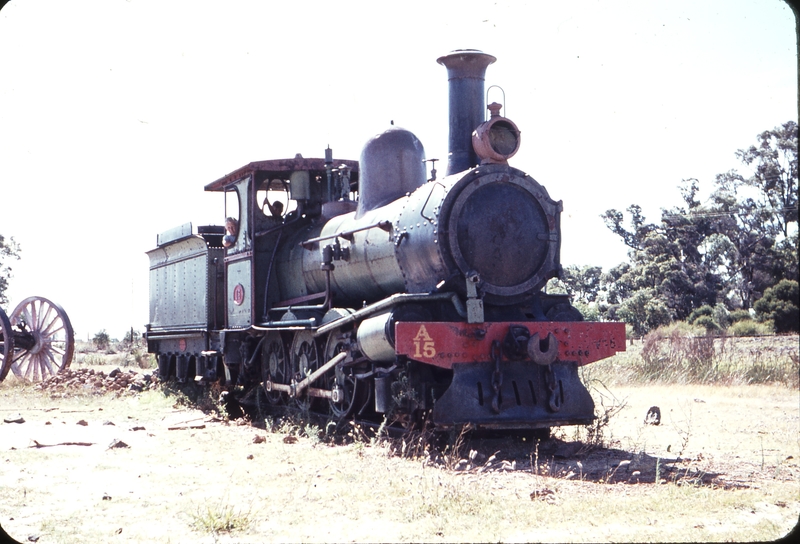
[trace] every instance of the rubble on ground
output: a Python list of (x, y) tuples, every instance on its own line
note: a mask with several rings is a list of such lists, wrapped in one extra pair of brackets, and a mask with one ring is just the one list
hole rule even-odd
[(155, 388), (158, 381), (156, 374), (142, 374), (132, 369), (125, 371), (116, 368), (107, 374), (99, 370), (87, 368), (72, 369), (68, 368), (35, 385), (36, 389), (58, 392), (73, 389), (89, 390), (94, 393), (99, 394), (110, 392), (138, 392)]

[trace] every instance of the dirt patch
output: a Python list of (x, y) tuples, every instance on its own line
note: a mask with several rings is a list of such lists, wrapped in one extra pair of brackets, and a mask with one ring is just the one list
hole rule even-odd
[[(180, 397), (162, 389), (96, 395), (84, 389), (47, 393), (9, 381), (0, 383), (0, 415), (13, 421), (18, 414), (24, 422), (0, 423), (0, 525), (19, 542), (38, 537), (38, 542), (478, 541), (515, 541), (770, 540), (786, 534), (798, 521), (799, 408), (797, 391), (765, 386), (720, 387), (698, 386), (615, 387), (602, 403), (617, 403), (619, 410), (602, 429), (602, 447), (590, 445), (586, 428), (560, 428), (544, 443), (517, 437), (444, 437), (444, 447), (432, 454), (431, 444), (413, 444), (414, 437), (388, 443), (365, 438), (337, 446), (319, 439), (324, 428), (307, 422), (268, 420), (266, 430), (241, 420), (229, 421), (180, 404)], [(660, 425), (644, 423), (650, 407), (660, 407)], [(408, 458), (402, 454), (417, 446), (429, 454)]]

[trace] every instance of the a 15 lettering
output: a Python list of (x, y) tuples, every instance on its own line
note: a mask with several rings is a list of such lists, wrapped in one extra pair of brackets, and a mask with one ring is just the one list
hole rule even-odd
[(433, 358), (436, 354), (435, 343), (428, 333), (425, 325), (420, 325), (420, 327), (413, 339), (414, 346), (415, 348), (413, 356), (417, 358)]

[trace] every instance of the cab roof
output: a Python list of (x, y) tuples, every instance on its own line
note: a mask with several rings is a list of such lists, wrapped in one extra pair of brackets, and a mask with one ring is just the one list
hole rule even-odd
[[(350, 160), (335, 160), (327, 165), (324, 158), (305, 158), (298, 156), (290, 159), (276, 159), (252, 162), (232, 172), (205, 186), (205, 191), (224, 191), (232, 184), (252, 174), (255, 179), (287, 179), (292, 171), (309, 171), (312, 176), (326, 174), (326, 167), (338, 168), (343, 165), (350, 169), (350, 178), (353, 182), (358, 180), (358, 161)], [(276, 189), (281, 188), (277, 185)]]

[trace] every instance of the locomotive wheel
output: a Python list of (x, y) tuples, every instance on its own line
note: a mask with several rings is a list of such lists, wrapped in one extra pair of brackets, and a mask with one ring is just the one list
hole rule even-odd
[(74, 348), (74, 333), (69, 319), (65, 311), (58, 305), (42, 297), (31, 297), (22, 301), (14, 310), (10, 319), (11, 325), (24, 333), (22, 336), (25, 342), (16, 341), (18, 353), (15, 357), (11, 369), (17, 377), (32, 381), (43, 380), (69, 367), (72, 360)]
[(8, 373), (11, 367), (14, 350), (13, 334), (10, 322), (4, 311), (0, 308), (0, 381), (4, 380)]
[[(319, 368), (320, 364), (319, 351), (316, 340), (311, 331), (300, 331), (295, 334), (290, 350), (291, 368), (291, 377), (298, 383)], [(313, 399), (304, 393), (295, 399), (297, 406), (304, 411), (308, 411), (311, 407)]]
[[(336, 366), (333, 370), (325, 375), (325, 388), (331, 390), (337, 387), (342, 395), (338, 402), (329, 399), (329, 406), (332, 416), (337, 419), (344, 419), (352, 413), (359, 390), (359, 383), (355, 375), (356, 371), (354, 366), (346, 368), (341, 364)], [(342, 333), (339, 328), (330, 333), (325, 347), (325, 360), (329, 361), (338, 354), (349, 350), (350, 345), (354, 342), (353, 333)]]
[[(281, 336), (279, 332), (273, 331), (267, 334), (262, 347), (262, 358), (261, 367), (262, 377), (264, 384), (268, 381), (278, 384), (283, 384), (285, 385), (289, 383), (289, 372), (285, 350)], [(284, 395), (278, 391), (267, 391), (265, 387), (266, 396), (269, 403), (274, 405), (281, 404), (284, 400)]]

